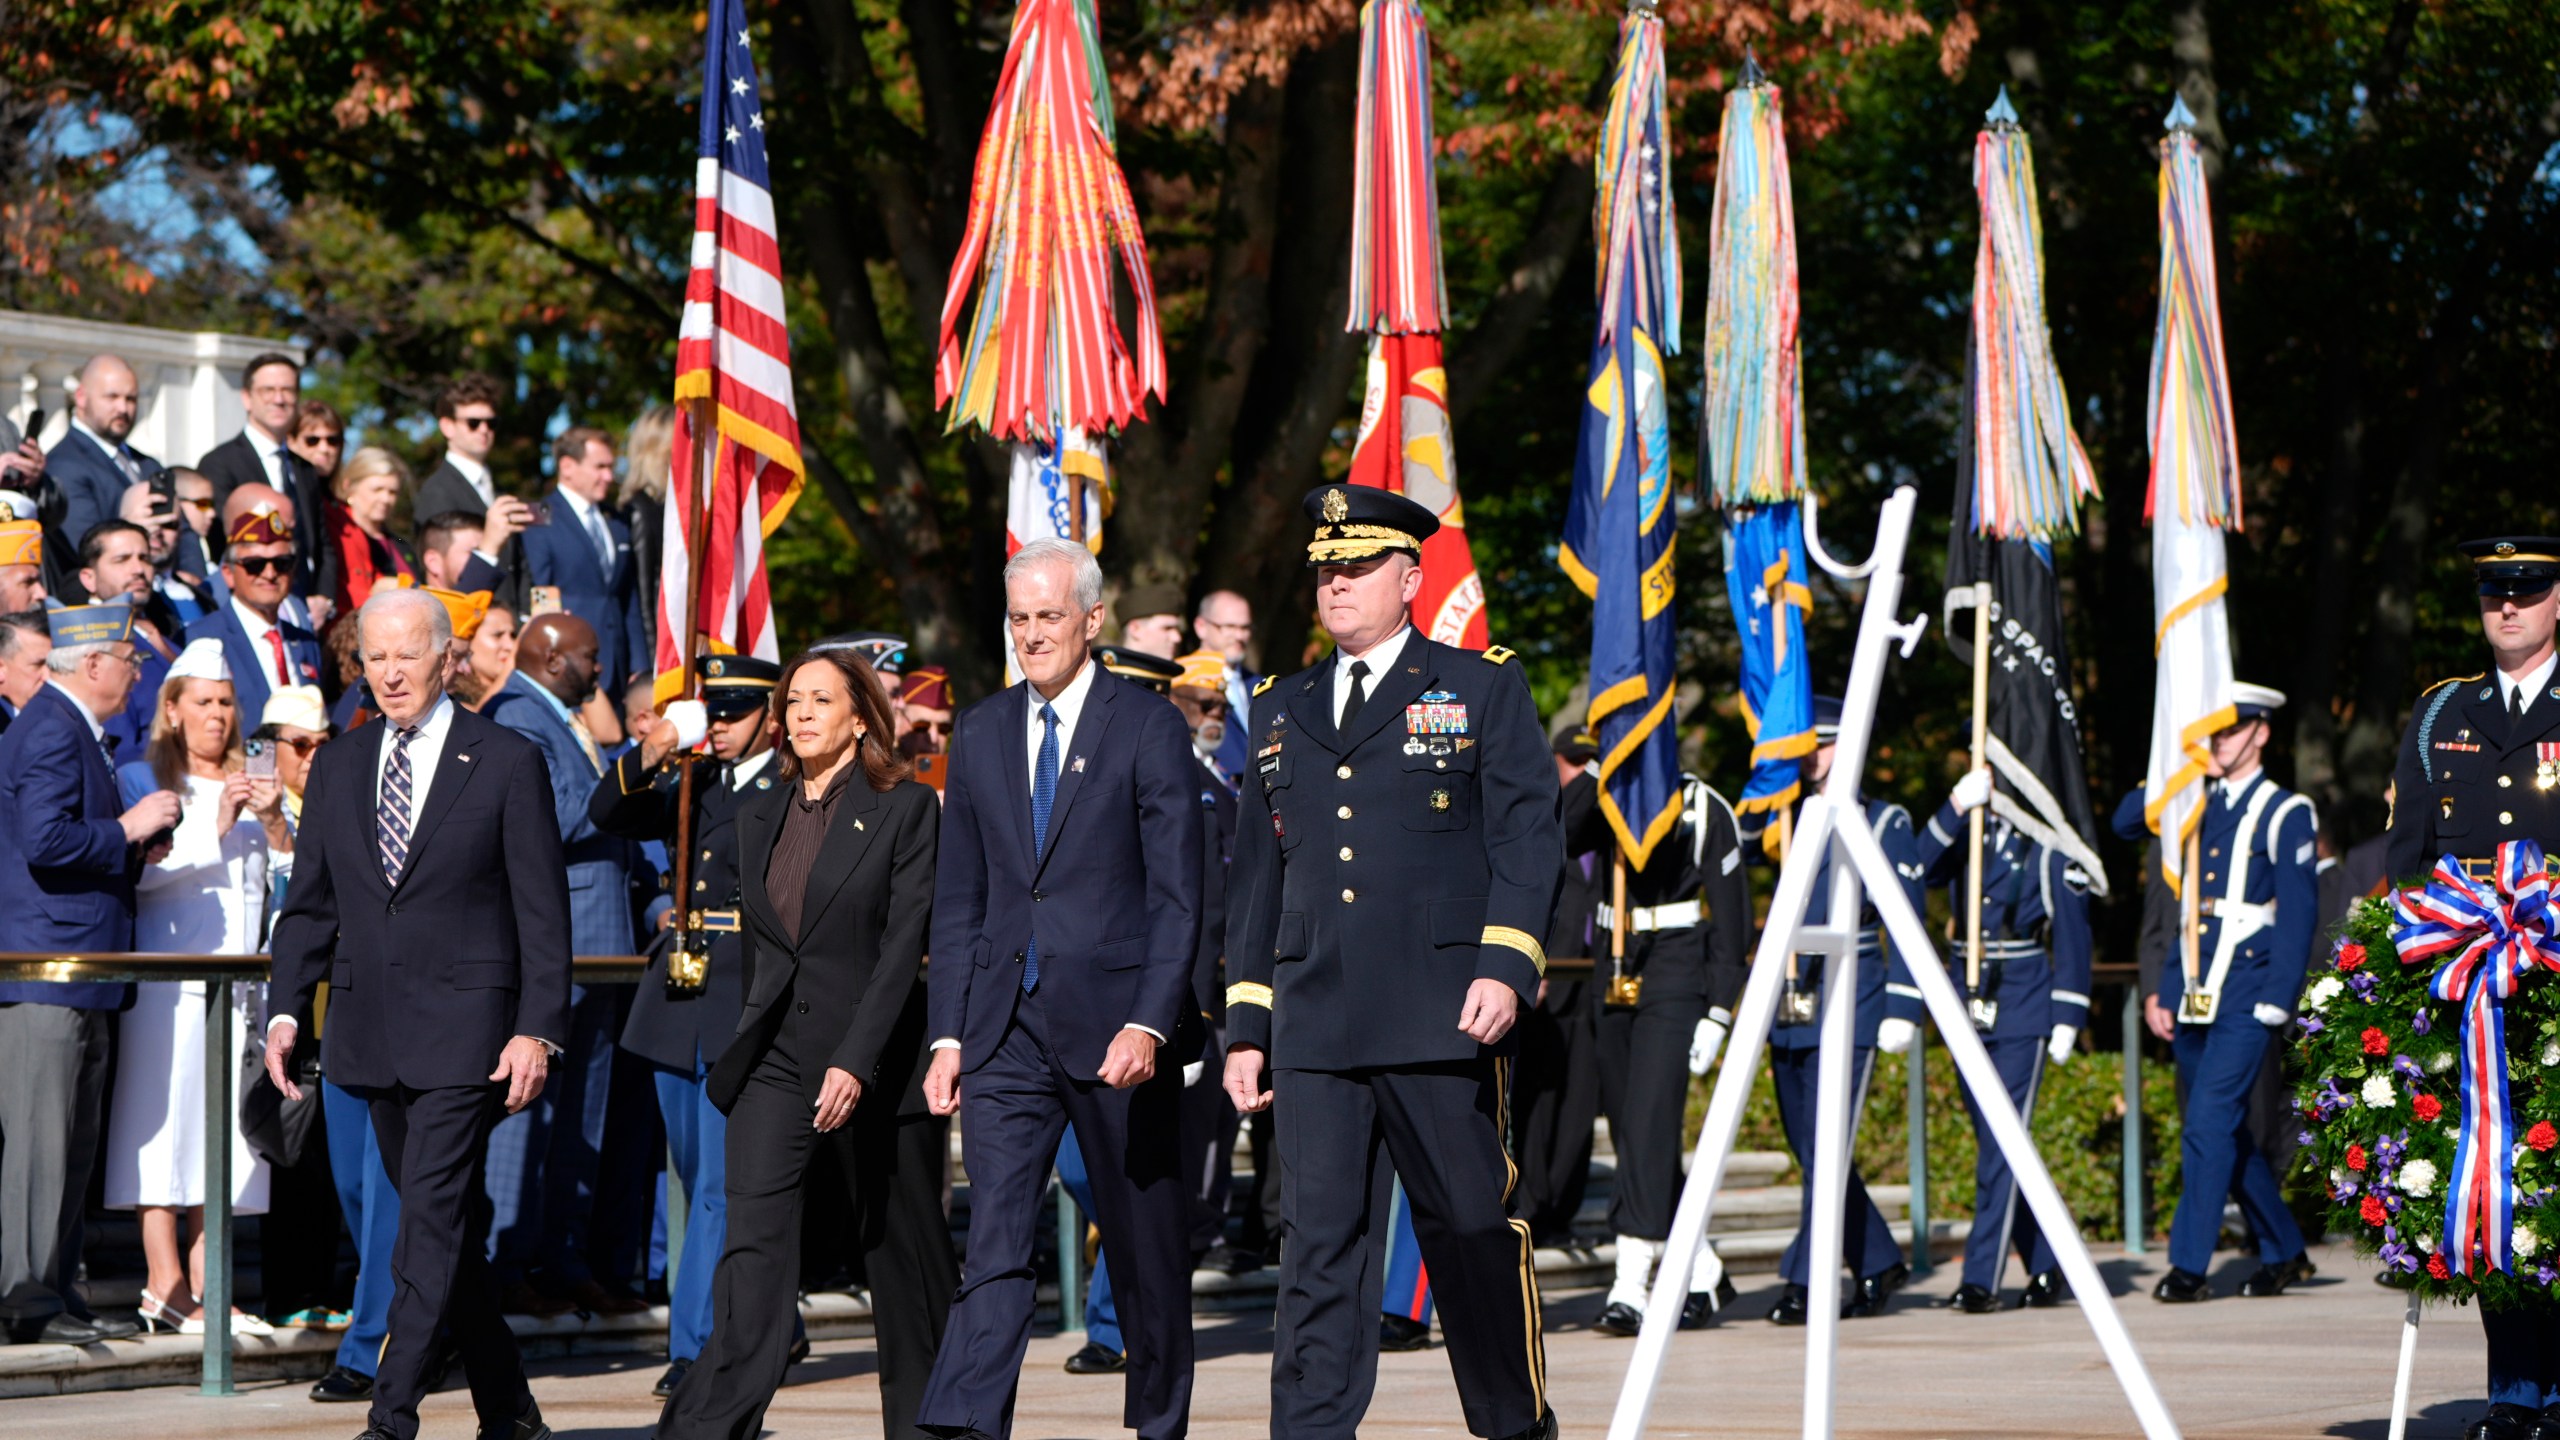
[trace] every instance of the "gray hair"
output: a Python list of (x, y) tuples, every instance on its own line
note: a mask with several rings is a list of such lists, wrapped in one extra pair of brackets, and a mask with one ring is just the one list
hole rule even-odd
[(369, 618), (388, 618), (403, 612), (413, 612), (424, 618), (433, 647), (440, 653), (447, 651), (454, 637), (450, 614), (441, 601), (425, 591), (412, 588), (393, 589), (377, 588), (362, 605), (356, 615), (358, 648), (363, 646), (365, 621)]
[(79, 672), (87, 658), (93, 655), (110, 653), (111, 641), (55, 646), (47, 656), (44, 663), (49, 671), (64, 674), (74, 674)]
[(1082, 545), (1069, 539), (1051, 537), (1033, 541), (1025, 545), (1008, 560), (1002, 577), (1008, 589), (1016, 577), (1043, 565), (1062, 565), (1068, 567), (1072, 600), (1078, 610), (1088, 612), (1101, 604), (1103, 583), (1102, 573), (1094, 555)]

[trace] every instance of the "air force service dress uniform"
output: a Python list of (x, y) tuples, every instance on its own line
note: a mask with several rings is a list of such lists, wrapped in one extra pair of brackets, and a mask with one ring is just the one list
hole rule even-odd
[[(2418, 700), (2400, 744), (2395, 772), (2397, 792), (2387, 840), (2387, 874), (2393, 884), (2415, 880), (2450, 855), (2476, 876), (2487, 876), (2499, 842), (2529, 838), (2560, 855), (2560, 667), (2547, 657), (2536, 671), (2510, 680), (2493, 666), (2432, 685)], [(2483, 1304), (2479, 1312), (2486, 1339), (2490, 1413), (2465, 1433), (2481, 1440), (2560, 1440), (2560, 1319), (2548, 1310), (2494, 1310)], [(2560, 575), (2560, 537), (2521, 536), (2467, 542), (2461, 548), (2474, 559), (2480, 596), (2539, 604)], [(2511, 1048), (2539, 1045), (2531, 1026), (2509, 1027)]]
[[(2303, 1238), (2247, 1118), (2249, 1097), (2276, 1032), (2290, 1020), (2303, 985), (2317, 919), (2316, 813), (2310, 799), (2279, 786), (2260, 770), (2242, 778), (2209, 781), (2199, 826), (2200, 891), (2199, 985), (2191, 992), (2177, 951), (2162, 967), (2157, 999), (2178, 1018), (2172, 1050), (2187, 1093), (2182, 1128), (2182, 1192), (2170, 1229), (2170, 1270), (2153, 1292), (2164, 1301), (2192, 1301), (2208, 1297), (2206, 1275), (2219, 1234), (2225, 1196), (2237, 1201), (2256, 1239), (2261, 1266), (2242, 1286), (2243, 1295), (2273, 1295), (2308, 1268)], [(2240, 683), (2233, 689), (2237, 724), (2264, 718), (2285, 702), (2281, 691)], [(2143, 830), (2144, 791), (2137, 789), (2118, 806), (2114, 827), (2129, 838)]]
[[(2092, 935), (2087, 902), (2088, 879), (2078, 869), (2004, 820), (1985, 816), (1982, 920), (1983, 948), (1979, 986), (1968, 986), (1965, 942), (1959, 934), (1950, 971), (2011, 1099), (2022, 1116), (2030, 1116), (2047, 1054), (2086, 1027), (2092, 970)], [(1954, 1307), (1972, 1313), (1995, 1311), (2006, 1238), (2026, 1265), (2029, 1280), (2021, 1304), (2056, 1305), (2066, 1294), (2051, 1245), (2018, 1199), (2013, 1175), (1969, 1088), (1964, 1095), (1977, 1133), (1975, 1210)], [(1918, 837), (1918, 850), (1929, 883), (1948, 885), (1960, 927), (1968, 904), (1966, 819), (1952, 801), (1943, 805)], [(1924, 1003), (1900, 954), (1896, 954), (1887, 988), (1887, 1018), (1917, 1025)]]
[[(1810, 1271), (1807, 1249), (1811, 1227), (1820, 1007), (1825, 957), (1800, 953), (1782, 996), (1769, 1040), (1774, 1089), (1788, 1143), (1808, 1183), (1802, 1186), (1798, 1230), (1781, 1257), (1782, 1294), (1768, 1318), (1782, 1325), (1804, 1324)], [(1876, 1314), (1909, 1277), (1901, 1250), (1853, 1164), (1849, 1172), (1843, 1223), (1843, 1259), (1856, 1281), (1842, 1310), (1851, 1317)], [(1886, 946), (1877, 912), (1871, 902), (1861, 905), (1849, 1131), (1856, 1131), (1872, 1071), (1878, 1031), (1885, 1013)], [(1863, 812), (1916, 911), (1923, 904), (1922, 868), (1911, 818), (1902, 806), (1867, 796)], [(1841, 703), (1834, 697), (1814, 697), (1816, 742), (1827, 746), (1836, 739)], [(1831, 866), (1816, 871), (1805, 915), (1819, 925), (1830, 915)]]
[[(1271, 1071), (1287, 1233), (1279, 1287), (1271, 1433), (1286, 1440), (1351, 1440), (1375, 1386), (1391, 1175), (1402, 1180), (1435, 1292), (1468, 1430), (1486, 1437), (1552, 1434), (1530, 1232), (1509, 1210), (1516, 1174), (1505, 1148), (1509, 1042), (1484, 1047), (1456, 1027), (1472, 982), (1493, 978), (1533, 1004), (1544, 965), (1543, 942), (1563, 863), (1555, 771), (1526, 680), (1501, 647), (1478, 653), (1441, 645), (1406, 627), (1363, 657), (1369, 673), (1352, 677), (1347, 655), (1262, 684), (1251, 706), (1252, 749), (1230, 878), (1228, 1041), (1264, 1051)], [(1416, 554), (1437, 520), (1414, 502), (1376, 488), (1340, 485), (1312, 492), (1310, 564), (1356, 562), (1394, 549)]]

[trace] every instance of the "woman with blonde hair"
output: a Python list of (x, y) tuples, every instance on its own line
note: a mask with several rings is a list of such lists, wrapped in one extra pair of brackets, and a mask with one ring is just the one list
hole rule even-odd
[(338, 588), (334, 597), (338, 616), (352, 616), (381, 581), (395, 577), (414, 582), (418, 571), (403, 542), (391, 533), (390, 522), (412, 480), (405, 464), (387, 449), (369, 446), (354, 452), (336, 478), (326, 520), (330, 543), (336, 547), (340, 558)]
[(616, 500), (629, 530), (642, 614), (655, 623), (662, 562), (665, 500), (671, 482), (675, 411), (663, 403), (649, 408), (631, 426), (623, 452), (626, 470)]
[[(219, 640), (199, 639), (186, 647), (165, 678), (143, 758), (121, 767), (117, 780), (128, 801), (165, 788), (185, 802), (165, 859), (142, 870), (137, 885), (136, 951), (189, 954), (255, 954), (263, 948), (269, 854), (289, 854), (293, 846), (272, 764), (249, 774), (230, 673)], [(201, 982), (143, 982), (120, 1022), (119, 1065), (110, 1103), (104, 1189), (108, 1207), (139, 1209), (148, 1275), (137, 1307), (146, 1327), (201, 1334), (203, 1162), (206, 986)], [(234, 1213), (259, 1215), (267, 1209), (269, 1176), (234, 1122), (230, 1127)], [(232, 1033), (242, 1061), (254, 1063), (263, 1034), (264, 986), (236, 982)], [(235, 1331), (270, 1334), (266, 1321), (234, 1313)], [(194, 1233), (182, 1260), (181, 1225)]]

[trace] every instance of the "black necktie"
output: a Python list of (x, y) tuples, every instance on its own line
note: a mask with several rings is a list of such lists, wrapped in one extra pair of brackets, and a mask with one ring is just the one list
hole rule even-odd
[(1365, 701), (1364, 681), (1371, 672), (1364, 661), (1354, 661), (1349, 669), (1351, 683), (1348, 697), (1337, 725), (1338, 730), (1347, 731), (1358, 715)]
[(2510, 686), (2508, 698), (2508, 718), (2512, 724), (2520, 718), (2523, 707), (2521, 695), (2521, 686)]

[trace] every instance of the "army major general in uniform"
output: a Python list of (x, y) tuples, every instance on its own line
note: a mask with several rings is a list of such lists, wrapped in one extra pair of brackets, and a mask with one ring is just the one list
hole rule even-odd
[[(2439, 683), (2420, 696), (2400, 746), (2395, 774), (2396, 798), (2387, 843), (2388, 875), (2394, 883), (2417, 880), (2449, 854), (2478, 877), (2487, 874), (2499, 842), (2529, 838), (2560, 854), (2560, 675), (2554, 648), (2555, 615), (2560, 615), (2560, 537), (2506, 537), (2464, 543), (2477, 572), (2481, 624), (2491, 650), (2491, 667)], [(2465, 1432), (2469, 1440), (2560, 1440), (2560, 1323), (2549, 1310), (2494, 1310), (2482, 1304), (2491, 1410)], [(2510, 1046), (2539, 1045), (2531, 1026), (2509, 1027)]]
[(1515, 1173), (1504, 1147), (1511, 1024), (1539, 987), (1546, 929), (1563, 865), (1556, 775), (1524, 676), (1500, 647), (1478, 654), (1428, 640), (1407, 623), (1422, 543), (1438, 526), (1429, 510), (1383, 489), (1342, 484), (1309, 493), (1319, 610), (1337, 653), (1304, 672), (1262, 683), (1250, 707), (1250, 756), (1231, 872), (1227, 1086), (1242, 1111), (1275, 1105), (1287, 1236), (1278, 1291), (1271, 1433), (1280, 1440), (1352, 1440), (1375, 1386), (1391, 1174), (1402, 1179), (1433, 1286), (1468, 1429), (1480, 1437), (1553, 1437), (1529, 1228), (1509, 1212)]

